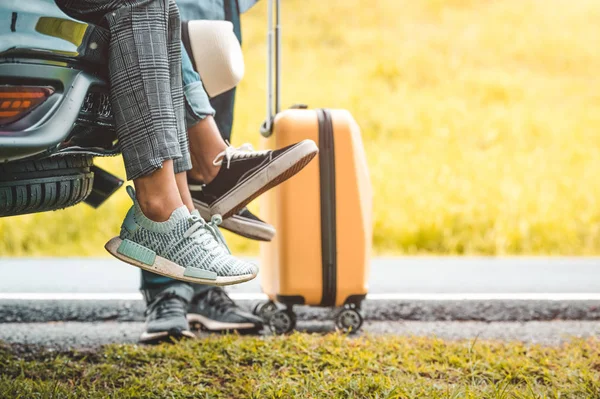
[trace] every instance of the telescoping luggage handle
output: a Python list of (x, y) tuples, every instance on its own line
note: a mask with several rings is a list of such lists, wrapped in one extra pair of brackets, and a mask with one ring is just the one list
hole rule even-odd
[[(280, 110), (280, 77), (281, 55), (281, 41), (280, 18), (280, 0), (268, 0), (268, 21), (267, 44), (267, 113), (266, 118), (261, 127), (260, 132), (265, 137), (271, 136), (273, 127), (273, 121), (275, 116)], [(275, 25), (272, 23), (275, 17)]]

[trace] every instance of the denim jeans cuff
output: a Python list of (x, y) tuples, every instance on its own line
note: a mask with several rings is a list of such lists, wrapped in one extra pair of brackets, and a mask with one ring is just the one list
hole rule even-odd
[(208, 116), (215, 116), (215, 111), (211, 105), (207, 94), (201, 82), (194, 82), (185, 86), (184, 91), (186, 102), (186, 124), (188, 129), (204, 119)]

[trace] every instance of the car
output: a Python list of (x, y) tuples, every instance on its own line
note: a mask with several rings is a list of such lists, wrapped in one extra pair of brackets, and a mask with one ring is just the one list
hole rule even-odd
[[(67, 15), (51, 0), (3, 0), (0, 4), (0, 124), (0, 217), (12, 216), (66, 208), (84, 201), (97, 208), (122, 185), (123, 181), (93, 164), (94, 157), (116, 156), (120, 154), (109, 90), (107, 62), (110, 34), (106, 28), (74, 19)], [(182, 26), (182, 43), (191, 55), (194, 66), (201, 76), (209, 95), (215, 96), (236, 86), (244, 74), (243, 56), (231, 23), (226, 21), (183, 21)]]
[(0, 18), (2, 22), (0, 29), (0, 217), (60, 209), (85, 201), (97, 207), (122, 184), (121, 180), (94, 166), (93, 157), (119, 155), (119, 150), (107, 81), (107, 60), (109, 33), (105, 28), (75, 20), (62, 12), (52, 0), (17, 0), (0, 2)]

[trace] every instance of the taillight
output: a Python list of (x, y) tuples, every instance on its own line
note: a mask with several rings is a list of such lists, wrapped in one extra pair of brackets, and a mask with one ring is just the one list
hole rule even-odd
[(51, 88), (47, 87), (19, 86), (11, 86), (5, 85), (0, 87), (0, 126), (6, 125), (15, 121), (21, 118), (41, 104), (55, 91)]

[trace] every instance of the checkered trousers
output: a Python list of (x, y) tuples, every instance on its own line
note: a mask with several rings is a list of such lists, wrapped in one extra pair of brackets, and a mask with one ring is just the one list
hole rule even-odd
[(116, 128), (123, 155), (128, 179), (135, 179), (146, 175), (161, 167), (164, 160), (174, 160), (176, 174), (191, 169), (191, 162), (184, 116), (184, 100), (182, 87), (181, 64), (180, 17), (174, 0), (56, 0), (57, 4), (69, 15), (77, 19), (107, 27), (111, 35), (108, 60), (111, 100), (116, 123)]

